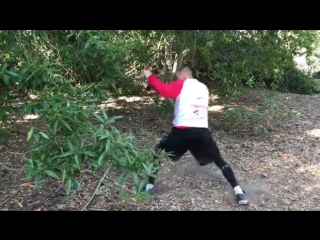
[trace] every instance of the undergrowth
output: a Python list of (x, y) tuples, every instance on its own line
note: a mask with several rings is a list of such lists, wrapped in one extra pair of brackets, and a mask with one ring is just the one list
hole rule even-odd
[(289, 120), (293, 117), (299, 115), (299, 113), (293, 110), (288, 109), (287, 107), (279, 103), (275, 97), (275, 94), (271, 93), (265, 95), (262, 102), (257, 109), (249, 109), (246, 107), (240, 106), (232, 107), (228, 107), (225, 113), (227, 125), (230, 131), (235, 133), (242, 134), (249, 133), (255, 135), (265, 135), (271, 132), (273, 128), (281, 125), (285, 122)]

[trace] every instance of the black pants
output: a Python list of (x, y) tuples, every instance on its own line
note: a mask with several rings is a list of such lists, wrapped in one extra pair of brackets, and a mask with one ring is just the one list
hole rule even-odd
[[(194, 157), (198, 162), (201, 167), (214, 162), (221, 170), (223, 174), (233, 188), (238, 185), (238, 183), (231, 168), (228, 164), (222, 157), (219, 150), (217, 145), (214, 141), (210, 132), (207, 128), (196, 128), (178, 129), (173, 127), (170, 133), (160, 141), (160, 143), (156, 146), (156, 150), (165, 150), (165, 152), (170, 154), (172, 160), (177, 161), (189, 150)], [(150, 176), (149, 181), (150, 183), (154, 183), (155, 179)]]

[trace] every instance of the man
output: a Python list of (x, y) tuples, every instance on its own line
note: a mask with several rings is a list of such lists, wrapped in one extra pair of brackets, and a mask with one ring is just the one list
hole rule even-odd
[[(172, 154), (170, 159), (177, 161), (189, 150), (198, 162), (200, 166), (204, 166), (213, 162), (217, 165), (233, 189), (236, 196), (237, 200), (240, 205), (245, 205), (249, 204), (248, 198), (239, 185), (232, 169), (226, 161), (222, 157), (216, 144), (213, 139), (208, 127), (208, 115), (209, 93), (208, 89), (206, 85), (193, 78), (190, 68), (183, 68), (178, 74), (178, 80), (168, 83), (164, 83), (159, 80), (156, 75), (152, 74), (150, 70), (144, 68), (144, 75), (148, 80), (149, 86), (162, 96), (166, 98), (175, 99), (173, 127), (169, 135), (160, 141), (155, 150), (163, 150), (168, 153)], [(149, 177), (149, 182), (144, 190), (148, 191), (152, 190), (155, 180), (153, 177)]]

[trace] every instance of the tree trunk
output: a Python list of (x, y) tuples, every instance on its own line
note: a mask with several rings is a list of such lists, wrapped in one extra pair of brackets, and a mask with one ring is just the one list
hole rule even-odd
[(177, 77), (177, 73), (182, 69), (183, 59), (182, 53), (183, 51), (183, 47), (181, 45), (177, 45), (176, 48), (176, 57), (173, 67), (173, 72), (174, 72), (176, 77)]
[(167, 82), (171, 82), (173, 79), (173, 67), (172, 50), (172, 42), (165, 47), (165, 57), (166, 61), (165, 74), (165, 79), (163, 79)]

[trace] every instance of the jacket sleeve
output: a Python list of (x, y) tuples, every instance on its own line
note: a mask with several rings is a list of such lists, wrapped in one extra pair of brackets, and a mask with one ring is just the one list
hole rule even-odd
[(174, 99), (178, 97), (180, 93), (183, 86), (183, 82), (185, 82), (181, 80), (177, 80), (169, 83), (165, 83), (159, 80), (156, 75), (152, 74), (154, 75), (149, 76), (148, 80), (150, 87), (152, 87), (157, 93), (165, 98), (169, 98)]

